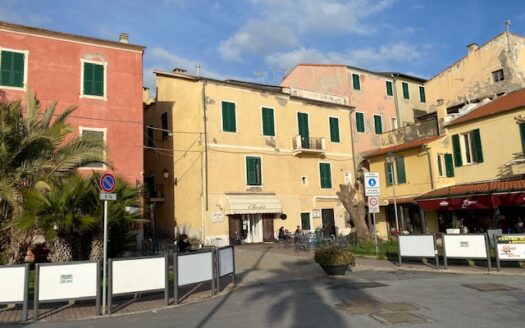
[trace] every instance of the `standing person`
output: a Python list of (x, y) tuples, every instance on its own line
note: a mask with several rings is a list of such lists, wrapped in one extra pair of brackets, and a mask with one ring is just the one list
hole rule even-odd
[(520, 216), (518, 216), (514, 231), (516, 232), (514, 233), (525, 233), (525, 229), (524, 224)]
[(294, 237), (295, 241), (296, 242), (300, 241), (302, 231), (301, 230), (299, 226), (298, 225), (295, 231)]

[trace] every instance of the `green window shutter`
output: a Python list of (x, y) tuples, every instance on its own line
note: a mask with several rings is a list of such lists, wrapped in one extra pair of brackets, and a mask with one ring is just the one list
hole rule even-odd
[(396, 158), (397, 184), (401, 184), (406, 183), (406, 175), (405, 168), (404, 157), (398, 157)]
[(454, 170), (453, 159), (452, 154), (444, 154), (445, 164), (446, 172), (446, 176), (449, 177), (454, 177)]
[(5, 86), (24, 87), (24, 76), (25, 54), (21, 53), (6, 51), (1, 51), (1, 60), (0, 64), (1, 68), (0, 83)]
[(474, 161), (477, 163), (482, 163), (483, 161), (483, 154), (480, 136), (480, 131), (479, 129), (475, 129), (474, 131), (473, 129), (473, 134), (475, 148), (474, 153)]
[(461, 152), (459, 135), (455, 134), (457, 135), (452, 135), (452, 142), (454, 158), (455, 166), (457, 167), (461, 167), (462, 165), (462, 157)]
[(84, 84), (83, 93), (86, 95), (100, 96), (104, 96), (104, 66), (97, 64), (89, 63), (85, 62), (84, 65)]
[(522, 148), (522, 152), (524, 152), (525, 154), (525, 123), (521, 123), (523, 124), (519, 124), (521, 140)]
[(271, 108), (262, 108), (263, 131), (263, 136), (275, 136), (274, 117), (274, 110)]
[(339, 127), (339, 122), (338, 118), (332, 117), (329, 118), (330, 132), (330, 138), (332, 142), (340, 142)]
[(234, 103), (226, 102), (222, 102), (222, 119), (223, 131), (230, 132), (236, 132), (236, 124), (235, 105)]
[[(82, 138), (94, 143), (104, 143), (104, 132), (100, 131), (90, 130), (83, 130), (82, 133)], [(104, 164), (99, 162), (95, 162), (93, 163), (87, 163), (83, 166), (86, 167), (90, 167), (99, 168), (104, 166)], [(103, 157), (103, 153), (101, 154), (102, 156), (100, 157)]]
[(386, 162), (385, 163), (385, 172), (386, 182), (387, 186), (391, 186), (393, 183), (393, 170), (392, 163)]
[(353, 84), (353, 88), (354, 90), (358, 90), (362, 89), (360, 87), (360, 76), (357, 74), (352, 74)]
[(260, 158), (256, 157), (246, 157), (247, 180), (247, 185), (261, 185), (260, 164)]
[(403, 95), (404, 99), (410, 99), (409, 90), (409, 88), (408, 83), (404, 82), (402, 82)]
[(321, 188), (332, 188), (330, 163), (320, 163), (320, 172)]
[(388, 96), (393, 96), (393, 85), (391, 81), (386, 81), (386, 92)]
[(309, 230), (311, 229), (310, 224), (310, 214), (308, 213), (301, 213), (301, 224), (302, 230)]
[(377, 134), (381, 134), (383, 133), (382, 126), (382, 117), (379, 115), (374, 115), (374, 119), (375, 133)]
[(423, 103), (425, 103), (426, 102), (425, 89), (423, 86), (419, 86), (420, 101)]
[(356, 128), (357, 132), (365, 132), (364, 114), (365, 113), (357, 112), (356, 113)]

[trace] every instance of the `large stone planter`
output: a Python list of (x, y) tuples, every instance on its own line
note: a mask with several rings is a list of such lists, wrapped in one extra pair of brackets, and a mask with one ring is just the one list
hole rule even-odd
[(345, 275), (349, 268), (349, 266), (347, 263), (346, 265), (342, 265), (332, 266), (321, 265), (321, 266), (325, 272), (329, 275)]

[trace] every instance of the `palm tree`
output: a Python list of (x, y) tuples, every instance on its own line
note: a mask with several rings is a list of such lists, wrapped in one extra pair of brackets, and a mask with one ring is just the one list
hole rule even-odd
[(49, 243), (51, 251), (49, 257), (52, 262), (65, 262), (73, 260), (73, 244), (75, 239), (79, 240), (89, 231), (93, 229), (98, 219), (91, 214), (93, 210), (97, 205), (98, 200), (93, 194), (90, 178), (86, 178), (77, 174), (67, 175), (25, 190), (23, 194), (24, 201), (22, 214), (13, 221), (13, 226), (17, 229), (23, 231), (40, 231)]
[(104, 145), (94, 140), (78, 137), (71, 137), (72, 128), (66, 121), (74, 111), (76, 107), (68, 107), (60, 113), (56, 113), (57, 103), (53, 102), (45, 110), (40, 110), (40, 105), (34, 94), (29, 92), (27, 98), (26, 111), (24, 114), (21, 101), (0, 102), (0, 228), (0, 248), (4, 252), (10, 263), (15, 262), (20, 259), (22, 250), (28, 247), (32, 237), (29, 232), (23, 234), (14, 230), (10, 224), (13, 219), (21, 215), (24, 191), (40, 182), (48, 181), (53, 177), (66, 175), (85, 164), (95, 162), (103, 162)]

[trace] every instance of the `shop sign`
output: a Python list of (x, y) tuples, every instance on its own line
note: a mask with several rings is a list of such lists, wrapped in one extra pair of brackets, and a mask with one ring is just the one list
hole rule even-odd
[(525, 235), (505, 235), (497, 237), (497, 247), (498, 255), (500, 260), (525, 260)]
[(248, 204), (248, 209), (251, 210), (264, 210), (266, 209), (266, 205), (262, 204), (250, 204), (249, 206)]
[(210, 220), (215, 223), (219, 223), (224, 221), (225, 217), (224, 213), (220, 211), (215, 211), (210, 213)]
[(320, 218), (321, 216), (321, 211), (318, 209), (313, 209), (312, 212), (312, 217), (315, 218)]

